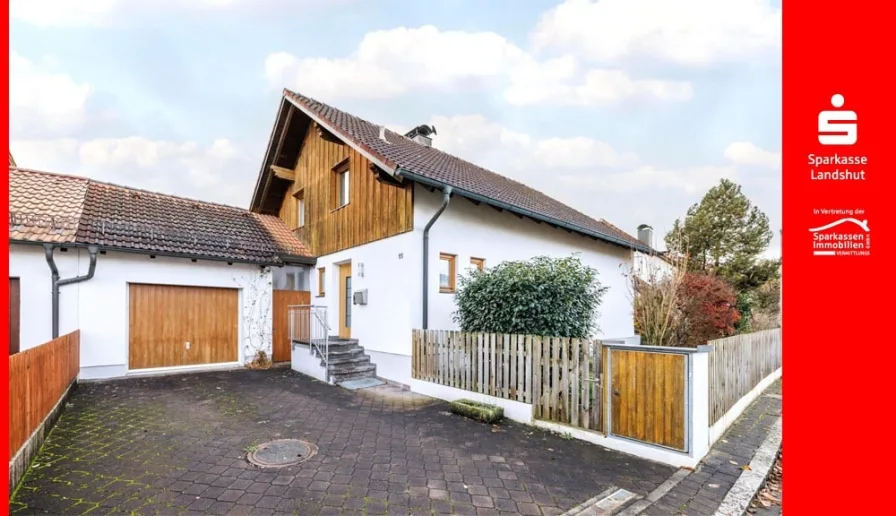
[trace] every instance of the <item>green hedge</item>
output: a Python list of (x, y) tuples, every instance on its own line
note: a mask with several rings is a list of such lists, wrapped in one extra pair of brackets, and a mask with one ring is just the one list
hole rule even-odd
[(536, 257), (526, 261), (508, 261), (483, 271), (475, 270), (459, 277), (455, 300), (457, 307), (454, 318), (463, 331), (474, 332), (523, 334), (579, 338), (588, 338), (598, 329), (595, 323), (598, 308), (607, 289), (600, 284), (597, 270), (583, 264), (577, 256), (561, 258)]

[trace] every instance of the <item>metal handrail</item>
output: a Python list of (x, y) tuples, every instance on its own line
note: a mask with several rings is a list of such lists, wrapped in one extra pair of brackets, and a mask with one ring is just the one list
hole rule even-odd
[[(287, 307), (290, 314), (289, 320), (290, 332), (290, 340), (293, 342), (303, 342), (305, 335), (297, 335), (296, 321), (295, 312), (307, 310), (309, 317), (309, 323), (307, 338), (310, 353), (314, 354), (316, 350), (321, 357), (323, 361), (326, 372), (326, 378), (329, 382), (329, 335), (331, 328), (327, 321), (326, 314), (327, 307), (323, 306), (309, 305), (291, 305)], [(316, 335), (316, 333), (323, 333), (323, 336)]]

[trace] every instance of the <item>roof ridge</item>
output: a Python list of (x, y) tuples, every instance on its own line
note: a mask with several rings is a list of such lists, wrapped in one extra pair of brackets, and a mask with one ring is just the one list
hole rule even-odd
[[(382, 127), (405, 140), (418, 146), (424, 151), (434, 151), (439, 153), (461, 161), (469, 165), (490, 173), (535, 192), (543, 193), (526, 184), (464, 158), (435, 147), (423, 145), (416, 141), (394, 130), (383, 124), (379, 124), (348, 112), (316, 99), (284, 88), (284, 92), (307, 99), (326, 106), (345, 115), (378, 127)], [(580, 212), (580, 214), (593, 219), (598, 220), (586, 214)], [(559, 202), (575, 210), (561, 201), (554, 199), (557, 202)]]
[(62, 173), (16, 167), (10, 166), (10, 169), (14, 169), (22, 172), (39, 174), (77, 180), (90, 184), (113, 187), (133, 192), (137, 192), (190, 202), (199, 203), (205, 205), (227, 208), (251, 213), (248, 209), (222, 203), (207, 201), (175, 194), (171, 194), (140, 188), (122, 185), (108, 181), (102, 181), (86, 176), (81, 176), (68, 173)]

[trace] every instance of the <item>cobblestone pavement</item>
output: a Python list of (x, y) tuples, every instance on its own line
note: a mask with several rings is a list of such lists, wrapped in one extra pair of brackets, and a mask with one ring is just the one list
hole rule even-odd
[(654, 504), (640, 513), (645, 516), (701, 516), (714, 514), (729, 491), (741, 474), (744, 467), (749, 464), (755, 452), (767, 437), (771, 427), (781, 414), (782, 401), (780, 397), (782, 380), (778, 380), (767, 389), (747, 409), (720, 440), (716, 443), (694, 472), (687, 476)]
[[(285, 369), (262, 371), (236, 371), (135, 379), (80, 385), (11, 501), (12, 511), (21, 514), (358, 514), (559, 514), (613, 485), (645, 496), (675, 472), (673, 468), (517, 424), (507, 423), (494, 427), (448, 413), (446, 404), (429, 398), (374, 390), (353, 392), (319, 382)], [(318, 452), (305, 462), (288, 468), (264, 470), (249, 464), (244, 456), (261, 442), (287, 438), (305, 439), (317, 445)]]

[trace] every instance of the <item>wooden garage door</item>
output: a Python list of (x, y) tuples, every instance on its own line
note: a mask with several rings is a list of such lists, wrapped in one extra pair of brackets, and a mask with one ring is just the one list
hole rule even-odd
[(233, 289), (137, 284), (130, 284), (129, 369), (137, 369), (236, 362), (238, 358), (238, 290)]

